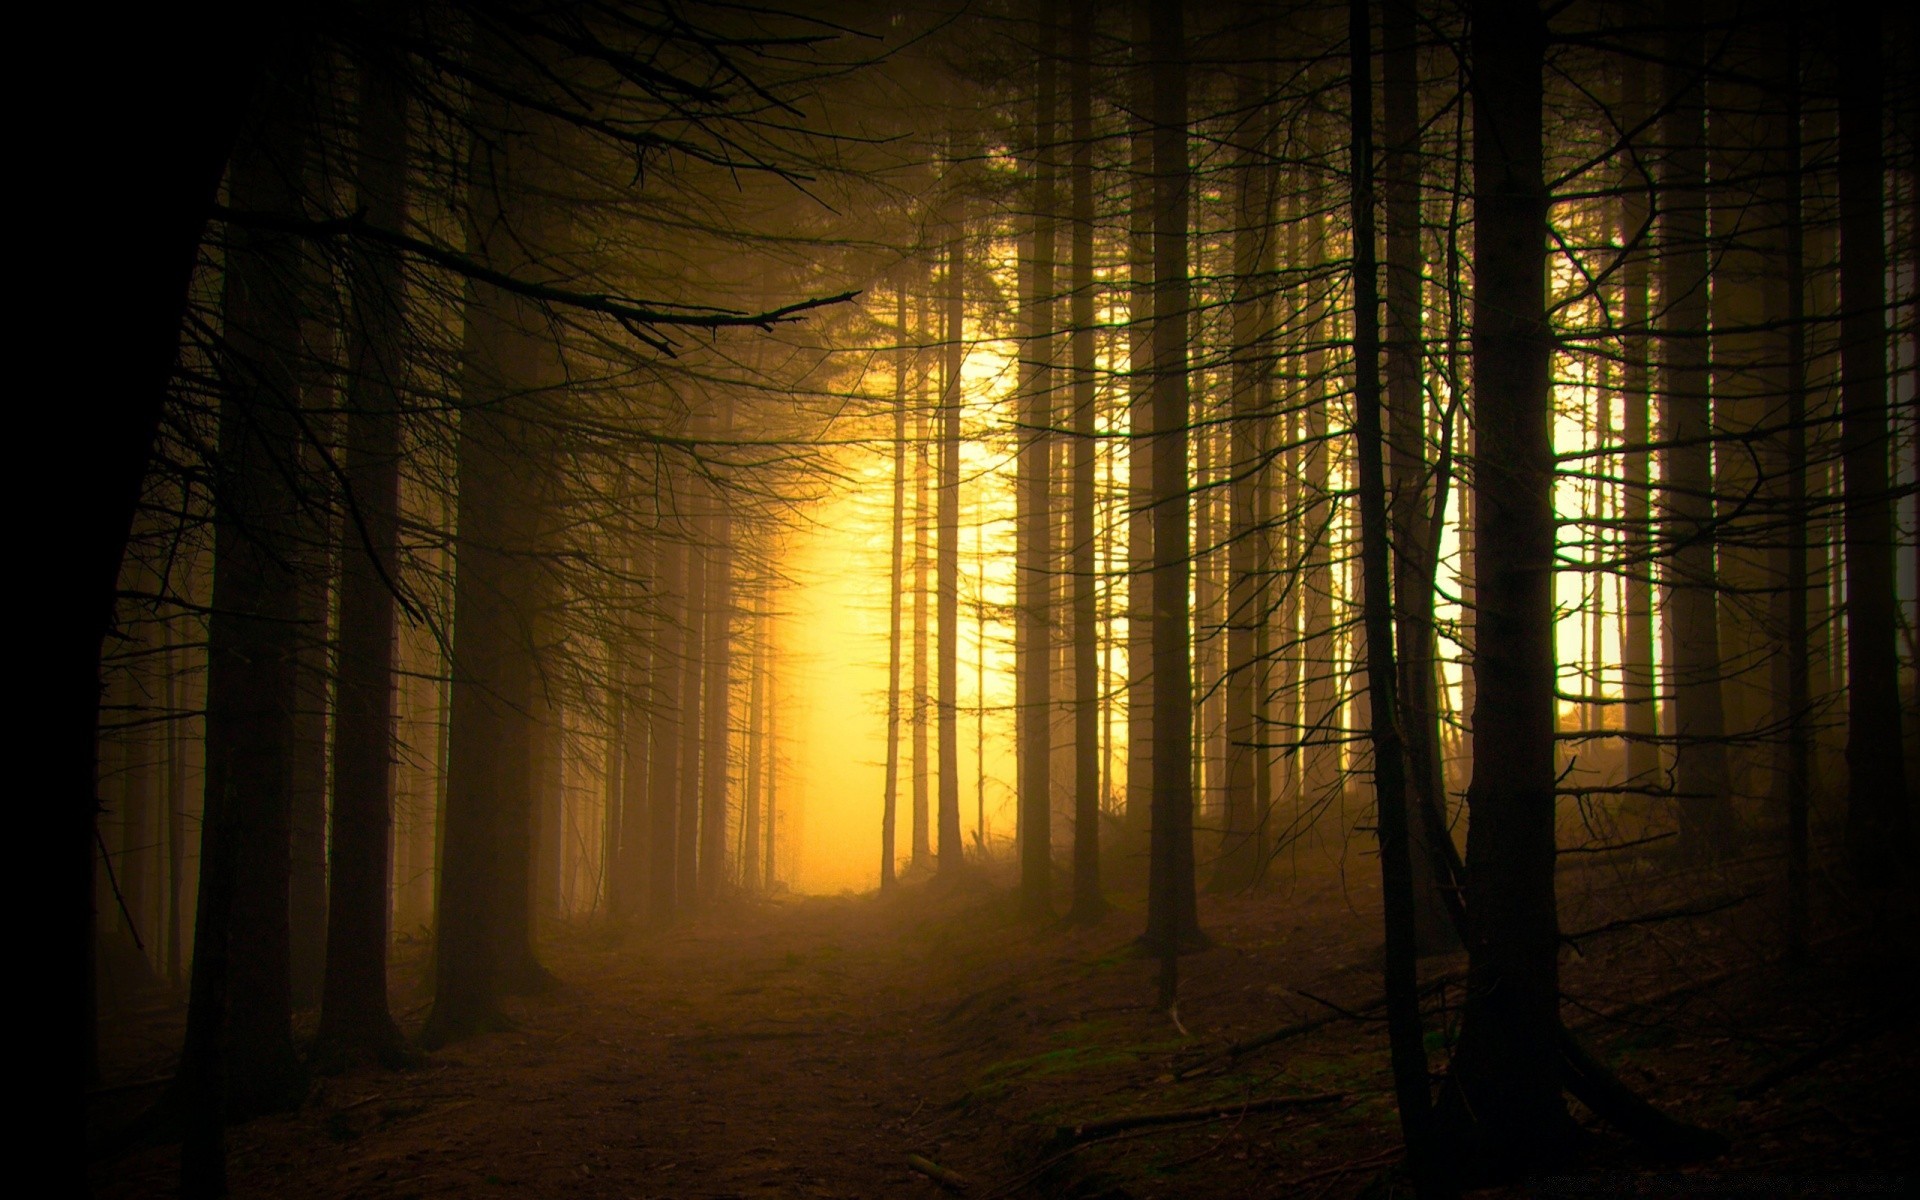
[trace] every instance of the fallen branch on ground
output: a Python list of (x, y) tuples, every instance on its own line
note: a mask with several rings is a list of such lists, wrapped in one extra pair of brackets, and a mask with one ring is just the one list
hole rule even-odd
[[(1225, 1049), (1174, 1072), (1176, 1080), (1185, 1079), (1222, 1060), (1233, 1060), (1281, 1041), (1305, 1034), (1342, 1020), (1362, 1018), (1385, 1007), (1386, 1000), (1382, 997), (1356, 1010), (1344, 1010), (1294, 1023), (1262, 1035), (1229, 1045)], [(1419, 995), (1423, 997), (1466, 979), (1465, 970), (1448, 971), (1422, 985)]]
[(1056, 1127), (1055, 1144), (1082, 1142), (1116, 1132), (1152, 1126), (1201, 1122), (1247, 1114), (1337, 1101), (1345, 1098), (1345, 1093), (1324, 1093), (1305, 1096), (1277, 1097), (1238, 1102), (1225, 1102), (1203, 1107), (1134, 1114), (1094, 1120)]
[(918, 1154), (907, 1154), (905, 1158), (906, 1164), (913, 1170), (926, 1176), (945, 1190), (958, 1194), (964, 1194), (971, 1186), (965, 1177)]

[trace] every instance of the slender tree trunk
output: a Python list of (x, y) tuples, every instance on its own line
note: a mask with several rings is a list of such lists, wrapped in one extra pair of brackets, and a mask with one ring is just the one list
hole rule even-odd
[[(731, 521), (724, 497), (715, 496), (716, 512), (711, 523), (715, 543), (709, 565), (705, 659), (707, 676), (705, 702), (705, 772), (701, 808), (701, 895), (708, 900), (718, 895), (726, 882), (727, 825), (729, 818), (728, 760), (731, 741), (732, 544)], [(731, 399), (723, 400), (721, 436), (730, 436), (733, 418)]]
[(647, 921), (660, 929), (676, 921), (681, 886), (675, 877), (678, 866), (678, 811), (681, 763), (681, 727), (690, 711), (683, 697), (688, 669), (688, 635), (681, 617), (689, 553), (684, 543), (669, 531), (659, 539), (656, 550), (658, 590), (652, 673), (649, 678), (647, 814), (649, 859)]
[(1439, 682), (1434, 614), (1438, 524), (1434, 519), (1435, 496), (1429, 485), (1423, 365), (1421, 190), (1422, 151), (1418, 96), (1416, 11), (1413, 0), (1385, 0), (1382, 6), (1382, 52), (1384, 140), (1381, 167), (1386, 219), (1386, 311), (1385, 350), (1387, 481), (1392, 526), (1395, 632), (1399, 647), (1397, 689), (1412, 813), (1407, 824), (1419, 953), (1432, 954), (1457, 949), (1458, 941), (1438, 890), (1434, 833), (1443, 829), (1445, 788), (1441, 757)]
[(164, 940), (166, 977), (170, 991), (177, 996), (182, 989), (184, 960), (182, 908), (186, 831), (187, 784), (186, 779), (186, 738), (181, 727), (185, 719), (179, 686), (176, 632), (170, 621), (166, 629), (164, 703), (167, 714), (166, 737), (166, 845), (167, 863)]
[[(1801, 173), (1805, 166), (1801, 146), (1800, 66), (1797, 46), (1786, 38), (1778, 51), (1776, 83), (1788, 98), (1785, 199), (1786, 322), (1784, 334), (1787, 382), (1785, 623), (1787, 684), (1785, 698), (1787, 729), (1785, 786), (1788, 896), (1785, 925), (1789, 961), (1798, 967), (1806, 961), (1809, 936), (1810, 824), (1813, 740), (1808, 590), (1809, 586), (1808, 541), (1811, 535), (1808, 507), (1807, 381), (1806, 280)], [(1789, 1), (1785, 11), (1796, 15), (1797, 5)]]
[[(910, 720), (913, 743), (912, 867), (924, 869), (932, 866), (928, 716), (930, 707), (929, 581), (930, 553), (930, 420), (924, 395), (916, 425), (915, 450), (916, 454), (914, 524), (913, 649), (912, 711)], [(922, 320), (923, 329), (931, 323)]]
[(1859, 884), (1879, 890), (1913, 877), (1911, 803), (1905, 771), (1898, 675), (1897, 535), (1890, 486), (1884, 211), (1882, 19), (1880, 6), (1864, 0), (1850, 0), (1840, 8), (1840, 44), (1856, 50), (1840, 66), (1839, 167), (1841, 313), (1841, 449), (1843, 480), (1847, 676), (1847, 805), (1845, 839), (1849, 864)]
[[(355, 265), (346, 420), (345, 485), (358, 513), (358, 534), (342, 546), (339, 673), (333, 743), (333, 790), (325, 974), (318, 1040), (334, 1054), (369, 1053), (387, 1062), (397, 1057), (403, 1042), (389, 1010), (387, 962), (392, 868), (395, 622), (393, 590), (399, 578), (401, 348), (405, 330), (405, 297), (400, 262), (394, 254), (370, 247)], [(368, 59), (362, 77), (357, 194), (370, 224), (401, 231), (407, 227), (407, 119), (404, 87), (389, 64)]]
[[(675, 852), (676, 904), (681, 911), (695, 911), (704, 893), (700, 857), (700, 809), (704, 737), (702, 724), (704, 688), (710, 688), (712, 663), (707, 657), (706, 629), (711, 618), (709, 585), (712, 577), (710, 558), (718, 552), (712, 540), (712, 518), (703, 510), (691, 520), (695, 541), (687, 546), (683, 619), (683, 659), (679, 695), (679, 781)], [(702, 509), (711, 501), (703, 482), (693, 481), (694, 504)]]
[[(892, 511), (890, 557), (888, 702), (887, 717), (887, 756), (882, 821), (881, 887), (890, 888), (896, 881), (896, 839), (900, 757), (902, 625), (903, 610), (907, 427), (906, 422), (907, 381), (911, 341), (908, 320), (907, 289), (903, 272), (897, 296), (893, 446)], [(754, 677), (754, 720), (759, 720), (761, 679), (757, 671)], [(753, 881), (758, 857), (757, 846), (750, 859), (746, 878)], [(749, 803), (757, 803), (756, 782), (748, 786)], [(757, 748), (758, 726), (754, 725)]]
[(1384, 971), (1391, 1061), (1402, 1134), (1418, 1195), (1431, 1196), (1437, 1192), (1431, 1140), (1431, 1099), (1418, 996), (1416, 891), (1411, 836), (1415, 813), (1405, 774), (1415, 758), (1401, 744), (1400, 729), (1420, 719), (1398, 700), (1393, 636), (1392, 557), (1383, 455), (1373, 174), (1371, 49), (1368, 0), (1349, 0), (1353, 236), (1355, 473), (1361, 530), (1362, 612), (1367, 628), (1367, 674), (1385, 929)]
[[(741, 875), (743, 888), (751, 892), (764, 891), (761, 875), (761, 790), (765, 750), (762, 732), (764, 727), (766, 659), (769, 652), (765, 638), (765, 617), (756, 613), (751, 621), (752, 647), (749, 659), (749, 699), (747, 753), (743, 801), (742, 862)], [(893, 629), (893, 670), (890, 710), (890, 785), (894, 785), (897, 762), (898, 649), (898, 610), (899, 522), (896, 508), (894, 620)], [(884, 832), (883, 882), (893, 882), (893, 794), (890, 786)], [(896, 471), (896, 505), (899, 494), (899, 479)]]
[(1072, 290), (1070, 304), (1073, 421), (1072, 574), (1075, 794), (1074, 869), (1072, 919), (1081, 922), (1095, 921), (1107, 909), (1100, 878), (1100, 828), (1101, 796), (1098, 578), (1096, 556), (1095, 408), (1096, 404), (1093, 257), (1094, 219), (1091, 94), (1093, 0), (1075, 0), (1070, 8), (1071, 208)]
[[(117, 298), (102, 328), (117, 349), (96, 363), (99, 403), (66, 406), (52, 444), (87, 448), (55, 475), (60, 486), (48, 503), (61, 555), (84, 550), (83, 568), (52, 573), (52, 655), (58, 662), (48, 697), (56, 739), (53, 754), (70, 871), (71, 955), (77, 957), (82, 994), (67, 1035), (76, 1039), (81, 1081), (98, 1081), (97, 977), (98, 749), (103, 647), (114, 626), (122, 564), (178, 355), (180, 332), (206, 220), (242, 126), (265, 106), (255, 92), (287, 50), (282, 11), (228, 3), (194, 3), (161, 10), (129, 10), (101, 76), (118, 108), (124, 139), (114, 155), (80, 155), (89, 187), (141, 179), (141, 202), (118, 214), (118, 236), (98, 245), (98, 259), (74, 273), (77, 288), (110, 274)], [(205, 1182), (223, 1187), (217, 1172)]]
[[(1626, 785), (1638, 787), (1654, 786), (1660, 772), (1653, 613), (1650, 459), (1651, 434), (1648, 347), (1652, 179), (1630, 162), (1624, 170), (1619, 211), (1620, 236), (1626, 258), (1622, 268), (1621, 388), (1623, 403), (1622, 442), (1622, 555), (1625, 565), (1622, 625), (1622, 692), (1626, 741)], [(1645, 64), (1631, 54), (1623, 60), (1621, 122), (1628, 128), (1639, 128), (1648, 117)]]
[(1704, 29), (1700, 0), (1667, 0), (1666, 87), (1668, 110), (1662, 126), (1667, 155), (1662, 180), (1665, 246), (1662, 256), (1662, 402), (1664, 410), (1664, 522), (1671, 547), (1668, 563), (1670, 621), (1676, 655), (1673, 663), (1676, 764), (1681, 856), (1695, 862), (1717, 859), (1729, 850), (1734, 831), (1730, 800), (1717, 613), (1709, 346), (1709, 251), (1704, 133)]
[[(288, 464), (297, 460), (301, 441), (297, 412), (301, 255), (297, 244), (285, 234), (230, 228), (224, 291), (226, 374), (215, 460), (214, 589), (208, 626), (205, 779), (198, 897), (187, 1025), (177, 1085), (187, 1124), (182, 1150), (182, 1192), (189, 1196), (220, 1195), (225, 1185), (224, 1120), (297, 1104), (305, 1083), (293, 1042), (288, 950), (290, 779), (296, 702), (298, 498)], [(306, 147), (304, 118), (293, 95), (303, 64), (297, 61), (248, 123), (233, 159), (228, 186), (234, 208), (298, 216), (298, 185)]]
[(1152, 106), (1153, 218), (1152, 437), (1153, 521), (1153, 777), (1146, 946), (1161, 957), (1160, 1003), (1170, 1009), (1177, 1000), (1177, 957), (1181, 949), (1205, 942), (1198, 925), (1194, 875), (1192, 743), (1193, 708), (1189, 608), (1188, 446), (1188, 356), (1190, 313), (1188, 262), (1189, 173), (1187, 147), (1187, 71), (1182, 0), (1142, 0), (1148, 11)]
[[(1331, 492), (1326, 343), (1333, 336), (1324, 298), (1317, 293), (1322, 285), (1311, 281), (1307, 286), (1317, 291), (1307, 303), (1308, 348), (1304, 356), (1307, 405), (1303, 471), (1304, 497), (1298, 513), (1306, 543), (1299, 586), (1304, 587), (1301, 669), (1305, 708), (1302, 735), (1302, 800), (1316, 811), (1334, 800), (1341, 786), (1338, 735), (1341, 672), (1334, 623), (1335, 574), (1331, 555), (1338, 509)], [(1326, 260), (1325, 224), (1315, 196), (1305, 222), (1306, 262), (1317, 266)]]
[(1473, 1174), (1501, 1176), (1555, 1161), (1572, 1132), (1559, 1081), (1558, 936), (1554, 889), (1555, 688), (1553, 582), (1554, 532), (1550, 365), (1552, 336), (1546, 308), (1548, 201), (1542, 166), (1542, 109), (1546, 24), (1534, 0), (1509, 0), (1476, 10), (1472, 36), (1474, 255), (1473, 350), (1477, 500), (1474, 548), (1478, 616), (1473, 669), (1477, 678), (1466, 888), (1469, 987), (1441, 1116), (1449, 1127), (1439, 1142)]
[(1261, 323), (1265, 311), (1258, 294), (1269, 285), (1257, 275), (1273, 232), (1267, 219), (1270, 172), (1263, 159), (1268, 148), (1264, 128), (1270, 118), (1261, 96), (1264, 81), (1251, 61), (1237, 63), (1236, 105), (1245, 121), (1235, 140), (1234, 171), (1236, 214), (1233, 248), (1232, 347), (1228, 474), (1229, 531), (1227, 557), (1224, 803), (1221, 854), (1209, 886), (1215, 890), (1236, 890), (1251, 885), (1263, 864), (1256, 834), (1262, 822), (1256, 795), (1259, 729), (1256, 720), (1258, 679), (1257, 628), (1264, 623), (1259, 555), (1259, 432), (1267, 420), (1259, 408), (1262, 378), (1271, 373), (1263, 353), (1268, 333)]
[(958, 678), (958, 605), (961, 420), (964, 391), (961, 375), (965, 357), (964, 301), (965, 241), (966, 222), (964, 204), (958, 200), (949, 246), (946, 288), (947, 315), (946, 364), (940, 413), (940, 452), (937, 497), (937, 679), (938, 793), (937, 866), (944, 875), (963, 869), (964, 857), (959, 811), (957, 682)]
[(1138, 116), (1129, 140), (1130, 187), (1128, 236), (1129, 314), (1127, 543), (1128, 565), (1127, 705), (1128, 725), (1126, 826), (1136, 844), (1148, 828), (1153, 781), (1152, 590), (1153, 583), (1152, 434), (1153, 239), (1152, 80), (1148, 56), (1148, 4), (1136, 0), (1131, 4), (1133, 60), (1129, 73), (1130, 107)]
[(1051, 916), (1052, 828), (1053, 612), (1054, 514), (1051, 501), (1053, 433), (1055, 239), (1056, 235), (1056, 69), (1052, 47), (1054, 22), (1042, 4), (1043, 44), (1037, 60), (1034, 138), (1034, 213), (1024, 301), (1026, 322), (1021, 385), (1021, 441), (1017, 464), (1018, 549), (1017, 576), (1019, 720), (1018, 797), (1021, 913), (1030, 918)]

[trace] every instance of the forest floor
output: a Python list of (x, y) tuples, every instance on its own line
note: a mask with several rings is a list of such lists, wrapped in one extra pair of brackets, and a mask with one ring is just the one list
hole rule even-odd
[[(242, 1197), (937, 1197), (941, 1186), (908, 1163), (915, 1154), (958, 1175), (947, 1186), (970, 1196), (1347, 1197), (1405, 1193), (1383, 1027), (1366, 1009), (1380, 998), (1377, 883), (1361, 868), (1281, 863), (1270, 886), (1250, 894), (1202, 897), (1202, 921), (1216, 946), (1181, 961), (1181, 1028), (1153, 1005), (1156, 966), (1131, 947), (1142, 917), (1133, 896), (1093, 927), (1037, 927), (1017, 921), (1004, 879), (908, 883), (887, 896), (742, 900), (660, 936), (562, 929), (543, 949), (562, 986), (510, 1005), (518, 1028), (436, 1052), (421, 1069), (321, 1077), (299, 1112), (254, 1121), (231, 1132), (233, 1194)], [(1729, 1136), (1723, 1159), (1681, 1166), (1649, 1162), (1612, 1135), (1597, 1135), (1567, 1175), (1488, 1195), (1889, 1194), (1911, 1186), (1920, 1088), (1911, 991), (1913, 941), (1830, 934), (1816, 942), (1816, 969), (1793, 974), (1777, 962), (1777, 859), (1681, 879), (1643, 861), (1562, 870), (1563, 928), (1593, 931), (1565, 955), (1566, 1020), (1630, 1083), (1666, 1110)], [(181, 1017), (170, 1004), (116, 1019), (106, 1052), (119, 1080), (164, 1076)], [(177, 1150), (149, 1146), (96, 1153), (91, 1182), (104, 1198), (169, 1195)], [(1424, 959), (1434, 1067), (1442, 1066), (1463, 955)], [(157, 1093), (124, 1086), (95, 1095), (95, 1124), (108, 1127)], [(424, 1016), (417, 957), (397, 971), (396, 1006), (411, 1028)], [(1212, 1106), (1219, 1117), (1115, 1129), (1089, 1122)], [(1226, 1045), (1289, 1026), (1293, 1036), (1229, 1060)]]

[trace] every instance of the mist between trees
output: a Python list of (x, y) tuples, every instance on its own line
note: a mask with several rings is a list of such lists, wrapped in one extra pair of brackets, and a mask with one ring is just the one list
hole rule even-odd
[[(1562, 911), (1573, 862), (1661, 872), (1702, 896), (1762, 888), (1780, 953), (1803, 970), (1836, 929), (1892, 930), (1911, 909), (1916, 698), (1916, 236), (1913, 22), (1867, 3), (1412, 3), (549, 4), (467, 1), (258, 12), (217, 4), (134, 19), (142, 53), (114, 86), (138, 97), (114, 352), (69, 438), (84, 450), (66, 513), (77, 566), (56, 582), (56, 807), (89, 813), (82, 1078), (102, 1083), (101, 1033), (156, 999), (186, 1005), (178, 1055), (145, 1126), (178, 1143), (185, 1194), (222, 1193), (231, 1125), (302, 1104), (315, 1072), (419, 1064), (423, 1053), (511, 1026), (502, 1000), (552, 990), (555, 940), (606, 930), (637, 943), (803, 892), (999, 888), (1027, 925), (1126, 927), (1155, 966), (1150, 1001), (1181, 1031), (1182, 957), (1210, 946), (1205, 897), (1269, 896), (1303, 870), (1377, 874), (1393, 1090), (1411, 1181), (1426, 1196), (1564, 1163), (1576, 1138), (1566, 1098), (1664, 1154), (1711, 1156), (1722, 1139), (1647, 1104), (1562, 1023)], [(1464, 986), (1438, 1054), (1422, 961), (1464, 952)], [(395, 955), (415, 965), (431, 1007), (395, 1015)]]

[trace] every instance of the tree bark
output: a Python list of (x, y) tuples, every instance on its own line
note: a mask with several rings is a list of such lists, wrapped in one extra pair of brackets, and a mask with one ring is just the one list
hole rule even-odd
[[(900, 757), (902, 627), (903, 610), (907, 427), (906, 422), (907, 380), (911, 342), (908, 324), (908, 292), (903, 271), (897, 296), (892, 475), (892, 507), (890, 557), (887, 747), (882, 822), (881, 888), (890, 888), (896, 881), (896, 841)], [(758, 745), (761, 676), (755, 669), (753, 710), (756, 749)], [(745, 876), (752, 883), (759, 856), (755, 847)], [(757, 803), (757, 778), (748, 785), (748, 804)]]
[(1417, 65), (1417, 24), (1414, 0), (1385, 0), (1382, 6), (1383, 143), (1381, 169), (1385, 208), (1386, 288), (1385, 371), (1387, 478), (1392, 534), (1397, 687), (1411, 809), (1407, 824), (1415, 903), (1416, 939), (1420, 954), (1445, 953), (1459, 946), (1438, 888), (1436, 831), (1444, 831), (1445, 778), (1441, 758), (1441, 719), (1434, 607), (1439, 525), (1433, 518), (1437, 487), (1430, 483), (1427, 450), (1422, 293), (1424, 280), (1421, 221), (1421, 145)]
[(1238, 890), (1253, 884), (1263, 865), (1258, 836), (1263, 816), (1256, 803), (1258, 668), (1255, 633), (1264, 620), (1259, 554), (1260, 430), (1267, 418), (1260, 410), (1261, 380), (1270, 373), (1260, 293), (1270, 286), (1259, 275), (1267, 243), (1275, 234), (1268, 221), (1270, 170), (1264, 160), (1269, 149), (1265, 128), (1270, 118), (1262, 96), (1264, 82), (1251, 59), (1237, 63), (1236, 104), (1244, 122), (1235, 139), (1233, 174), (1236, 210), (1233, 257), (1231, 392), (1227, 464), (1229, 519), (1226, 612), (1225, 741), (1223, 827), (1220, 855), (1208, 887), (1212, 890)]
[(1147, 3), (1137, 0), (1131, 6), (1133, 61), (1129, 70), (1130, 107), (1138, 116), (1129, 137), (1128, 320), (1129, 371), (1127, 376), (1129, 420), (1127, 506), (1127, 738), (1126, 828), (1136, 845), (1148, 826), (1153, 779), (1152, 640), (1153, 609), (1152, 404), (1153, 269), (1152, 79), (1148, 59)]
[(958, 679), (958, 605), (961, 420), (964, 391), (961, 376), (965, 358), (964, 302), (965, 242), (965, 203), (958, 198), (950, 236), (946, 285), (946, 361), (940, 410), (939, 470), (936, 524), (937, 544), (936, 581), (937, 635), (937, 729), (938, 753), (937, 868), (948, 876), (965, 867), (959, 808), (957, 683)]
[[(333, 794), (325, 980), (317, 1040), (331, 1054), (367, 1053), (391, 1063), (403, 1044), (389, 1010), (387, 993), (393, 808), (395, 592), (399, 577), (401, 356), (406, 318), (402, 264), (390, 250), (367, 247), (354, 277), (346, 426), (344, 481), (357, 515), (357, 535), (346, 538), (342, 547), (339, 670), (333, 743)], [(407, 227), (407, 118), (404, 86), (389, 64), (369, 58), (363, 64), (356, 192), (370, 222), (396, 231)]]
[[(1623, 171), (1618, 230), (1625, 257), (1622, 269), (1621, 387), (1623, 403), (1622, 555), (1625, 565), (1622, 624), (1622, 684), (1626, 741), (1626, 785), (1650, 788), (1658, 781), (1660, 764), (1654, 645), (1650, 461), (1652, 436), (1648, 350), (1652, 177), (1630, 162)], [(1636, 55), (1627, 55), (1622, 64), (1621, 123), (1638, 129), (1648, 118), (1645, 63)]]
[[(305, 1079), (293, 1044), (289, 963), (290, 788), (296, 703), (298, 498), (293, 469), (301, 447), (298, 407), (300, 247), (287, 235), (230, 227), (223, 296), (225, 377), (215, 458), (214, 587), (208, 626), (205, 775), (199, 887), (187, 1025), (177, 1086), (186, 1121), (181, 1163), (183, 1194), (212, 1195), (224, 1191), (224, 1121), (297, 1104)], [(280, 80), (249, 120), (235, 151), (228, 188), (236, 208), (298, 215), (306, 139), (305, 115), (295, 94), (305, 63), (290, 57)]]
[(1095, 521), (1095, 407), (1096, 403), (1093, 256), (1094, 219), (1091, 94), (1091, 47), (1094, 0), (1074, 0), (1070, 8), (1071, 232), (1072, 274), (1070, 308), (1073, 419), (1072, 464), (1072, 605), (1073, 631), (1075, 806), (1073, 900), (1069, 918), (1082, 923), (1096, 921), (1107, 908), (1100, 880), (1101, 746), (1100, 740), (1099, 631)]
[(1898, 674), (1897, 536), (1889, 476), (1889, 430), (1885, 276), (1882, 22), (1880, 6), (1864, 0), (1849, 0), (1840, 8), (1840, 44), (1852, 51), (1840, 66), (1839, 169), (1841, 311), (1841, 415), (1846, 603), (1848, 789), (1845, 840), (1849, 864), (1858, 883), (1873, 889), (1886, 889), (1912, 877), (1913, 836), (1904, 760)]
[(1182, 0), (1143, 0), (1148, 10), (1152, 104), (1153, 214), (1152, 438), (1153, 522), (1153, 772), (1146, 947), (1161, 958), (1160, 1003), (1170, 1008), (1177, 998), (1177, 956), (1181, 950), (1205, 942), (1198, 925), (1194, 875), (1192, 747), (1193, 705), (1190, 647), (1188, 487), (1189, 326), (1188, 229), (1191, 178), (1188, 165), (1188, 85)]
[(1458, 1044), (1441, 1109), (1442, 1131), (1437, 1140), (1467, 1177), (1504, 1177), (1556, 1161), (1573, 1133), (1559, 1080), (1558, 937), (1554, 890), (1555, 682), (1552, 581), (1555, 543), (1549, 364), (1553, 342), (1546, 306), (1548, 197), (1543, 177), (1542, 112), (1546, 22), (1534, 0), (1508, 0), (1476, 10), (1471, 42), (1474, 178), (1473, 382), (1475, 401), (1477, 643), (1472, 667), (1477, 678), (1466, 890), (1469, 980)]
[(1018, 818), (1021, 913), (1030, 919), (1051, 916), (1053, 704), (1052, 638), (1053, 534), (1052, 482), (1054, 352), (1055, 210), (1056, 70), (1051, 46), (1053, 21), (1042, 4), (1043, 43), (1037, 61), (1034, 136), (1033, 228), (1026, 272), (1025, 337), (1021, 367), (1021, 442), (1017, 460), (1018, 556), (1016, 580), (1018, 701)]
[(1663, 502), (1668, 551), (1669, 616), (1675, 652), (1672, 664), (1675, 728), (1675, 784), (1678, 795), (1681, 856), (1696, 863), (1718, 859), (1730, 849), (1735, 827), (1730, 801), (1718, 618), (1712, 459), (1713, 434), (1709, 340), (1710, 248), (1708, 244), (1704, 96), (1705, 45), (1700, 0), (1667, 0), (1664, 89), (1669, 103), (1662, 127), (1667, 151), (1661, 183), (1664, 205), (1661, 292), (1666, 314), (1662, 322)]
[(1431, 1098), (1418, 995), (1418, 924), (1411, 832), (1414, 810), (1406, 775), (1415, 758), (1403, 747), (1400, 729), (1416, 724), (1421, 716), (1399, 700), (1393, 638), (1392, 555), (1383, 454), (1373, 176), (1371, 45), (1368, 0), (1349, 0), (1349, 16), (1353, 235), (1355, 476), (1361, 525), (1362, 613), (1366, 628), (1367, 674), (1384, 915), (1384, 977), (1391, 1064), (1401, 1128), (1417, 1196), (1433, 1197), (1438, 1190), (1431, 1140)]
[(681, 760), (681, 726), (687, 719), (688, 706), (684, 698), (688, 638), (681, 616), (689, 552), (673, 531), (663, 531), (655, 548), (658, 588), (655, 618), (659, 629), (654, 640), (654, 667), (649, 677), (647, 814), (649, 858), (647, 920), (655, 928), (666, 928), (676, 920), (681, 889), (677, 880), (679, 803)]

